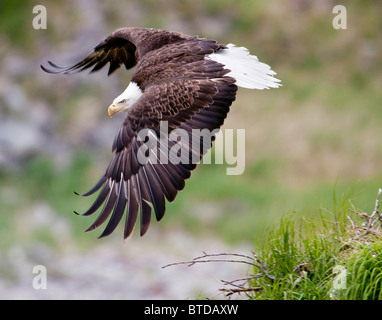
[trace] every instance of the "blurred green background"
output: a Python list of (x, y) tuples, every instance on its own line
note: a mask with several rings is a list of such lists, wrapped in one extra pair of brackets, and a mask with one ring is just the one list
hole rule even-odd
[[(22, 247), (40, 244), (61, 250), (63, 246), (71, 246), (77, 250), (88, 249), (106, 243), (122, 242), (122, 228), (117, 229), (109, 238), (96, 240), (102, 230), (82, 233), (96, 218), (75, 216), (72, 211), (84, 212), (94, 199), (78, 197), (72, 191), (85, 192), (98, 180), (111, 159), (111, 143), (125, 116), (107, 117), (107, 106), (128, 84), (131, 74), (122, 69), (108, 79), (104, 70), (92, 75), (84, 74), (54, 76), (44, 73), (40, 68), (48, 59), (65, 66), (88, 54), (96, 44), (115, 29), (122, 26), (136, 26), (162, 28), (209, 38), (246, 47), (274, 70), (284, 86), (278, 89), (259, 91), (241, 89), (223, 128), (246, 129), (246, 170), (241, 176), (226, 176), (226, 165), (200, 165), (174, 202), (167, 205), (166, 215), (160, 223), (152, 222), (149, 232), (158, 232), (164, 237), (175, 230), (189, 232), (196, 238), (211, 235), (231, 244), (252, 243), (284, 214), (309, 216), (317, 213), (317, 207), (331, 206), (334, 194), (350, 191), (353, 204), (368, 212), (372, 211), (377, 190), (382, 186), (382, 19), (382, 2), (361, 0), (344, 1), (316, 0), (204, 0), (175, 0), (93, 1), (89, 0), (43, 1), (1, 0), (0, 6), (0, 249), (5, 252), (16, 244)], [(33, 7), (39, 3), (47, 8), (47, 30), (36, 30), (32, 27)], [(334, 30), (332, 23), (335, 16), (331, 11), (337, 3), (347, 8), (347, 29)]]

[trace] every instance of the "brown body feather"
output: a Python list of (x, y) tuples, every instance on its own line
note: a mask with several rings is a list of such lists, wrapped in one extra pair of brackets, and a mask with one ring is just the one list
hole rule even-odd
[[(102, 236), (109, 235), (116, 227), (126, 211), (124, 238), (128, 237), (132, 232), (140, 210), (140, 232), (143, 236), (149, 228), (152, 208), (158, 221), (165, 213), (166, 200), (172, 202), (179, 191), (183, 189), (185, 184), (196, 164), (189, 162), (196, 156), (200, 160), (206, 150), (199, 147), (207, 145), (207, 149), (211, 147), (211, 141), (207, 142), (201, 140), (197, 150), (191, 144), (182, 147), (188, 156), (185, 162), (176, 164), (171, 162), (168, 155), (161, 154), (160, 125), (161, 121), (168, 121), (169, 134), (176, 129), (185, 129), (191, 141), (193, 134), (192, 129), (218, 129), (222, 125), (232, 103), (235, 99), (237, 89), (234, 79), (225, 75), (231, 70), (225, 69), (223, 65), (204, 57), (227, 47), (213, 41), (162, 30), (139, 28), (121, 28), (114, 32), (97, 46), (88, 57), (72, 66), (61, 67), (49, 62), (54, 69), (42, 68), (48, 73), (71, 73), (91, 68), (92, 72), (100, 69), (109, 63), (109, 75), (122, 65), (128, 69), (137, 66), (131, 80), (138, 84), (143, 92), (142, 96), (129, 110), (126, 118), (113, 143), (114, 156), (105, 173), (99, 181), (85, 196), (92, 194), (102, 188), (92, 206), (83, 215), (93, 214), (103, 205), (102, 209), (96, 220), (86, 231), (99, 227), (110, 217)], [(139, 163), (137, 158), (139, 149), (144, 142), (138, 139), (138, 132), (142, 129), (152, 129), (156, 137), (156, 150), (151, 150), (158, 158), (156, 162)], [(168, 148), (174, 147), (175, 142), (168, 141)]]

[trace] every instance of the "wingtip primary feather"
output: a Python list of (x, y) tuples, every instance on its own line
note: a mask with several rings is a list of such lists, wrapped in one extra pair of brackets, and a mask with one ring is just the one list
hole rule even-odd
[(46, 72), (52, 74), (63, 74), (68, 73), (68, 68), (70, 68), (70, 66), (60, 66), (56, 64), (51, 61), (48, 60), (47, 62), (53, 69), (48, 68), (43, 65), (40, 65), (41, 69)]
[(47, 68), (43, 65), (40, 65), (41, 69), (47, 73), (53, 74), (57, 72), (55, 71)]

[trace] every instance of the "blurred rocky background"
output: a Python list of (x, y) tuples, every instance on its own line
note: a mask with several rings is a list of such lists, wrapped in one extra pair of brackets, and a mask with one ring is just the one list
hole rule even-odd
[[(353, 192), (355, 204), (367, 209), (382, 183), (382, 68), (382, 3), (376, 1), (278, 0), (156, 0), (102, 1), (92, 0), (48, 1), (0, 0), (0, 298), (138, 298), (179, 298), (218, 295), (219, 279), (231, 280), (242, 277), (248, 269), (225, 265), (161, 268), (165, 264), (194, 257), (204, 251), (250, 252), (267, 229), (284, 214), (307, 215), (317, 214), (309, 208), (332, 202), (334, 195), (346, 191)], [(109, 238), (96, 240), (101, 230), (83, 234), (94, 218), (75, 216), (73, 210), (83, 212), (91, 203), (91, 199), (76, 196), (73, 191), (85, 192), (99, 179), (111, 158), (111, 143), (125, 116), (107, 117), (107, 108), (111, 101), (124, 90), (132, 73), (121, 69), (108, 78), (105, 70), (89, 75), (85, 72), (70, 76), (45, 74), (39, 67), (49, 59), (63, 66), (77, 61), (115, 29), (124, 26), (136, 26), (162, 28), (209, 38), (246, 47), (275, 70), (283, 85), (281, 89), (258, 92), (240, 89), (224, 128), (246, 128), (246, 170), (242, 176), (226, 176), (225, 165), (200, 165), (174, 203), (167, 205), (167, 214), (160, 223), (153, 222), (147, 235), (141, 239), (137, 233), (124, 244), (120, 227)], [(44, 264), (48, 271), (48, 290), (34, 290), (32, 286), (32, 266)], [(332, 11), (336, 4), (344, 5), (347, 12), (347, 29), (336, 30), (331, 23), (336, 15)], [(35, 16), (32, 11), (36, 5), (44, 5), (47, 11), (47, 28), (35, 30), (31, 24)]]

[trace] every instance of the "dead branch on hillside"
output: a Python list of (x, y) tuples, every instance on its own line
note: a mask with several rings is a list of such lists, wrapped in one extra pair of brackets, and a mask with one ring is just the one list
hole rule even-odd
[(232, 253), (228, 253), (208, 254), (203, 251), (203, 255), (195, 258), (189, 261), (185, 261), (173, 263), (164, 266), (161, 268), (166, 268), (171, 266), (182, 265), (192, 266), (198, 263), (210, 263), (219, 262), (240, 263), (249, 265), (255, 267), (261, 271), (261, 273), (244, 278), (231, 281), (221, 280), (222, 284), (231, 286), (231, 288), (223, 288), (218, 290), (225, 293), (229, 296), (236, 293), (240, 294), (241, 293), (260, 291), (263, 289), (260, 287), (250, 287), (248, 284), (251, 279), (260, 278), (264, 276), (268, 278), (272, 281), (277, 280), (274, 276), (270, 275), (264, 263), (253, 253), (253, 257), (247, 255)]
[(377, 198), (376, 198), (374, 211), (372, 213), (368, 222), (368, 228), (370, 228), (379, 220), (382, 224), (382, 216), (379, 211), (379, 203), (380, 199), (379, 199), (382, 192), (382, 188), (379, 188), (377, 195)]
[[(359, 212), (349, 208), (349, 212), (350, 211), (362, 218), (365, 222), (361, 226), (357, 226), (348, 215), (347, 217), (351, 223), (351, 230), (355, 231), (356, 235), (352, 237), (352, 240), (362, 239), (364, 236), (369, 234), (373, 236), (378, 239), (382, 239), (382, 233), (381, 229), (382, 225), (382, 216), (379, 210), (380, 197), (382, 193), (382, 188), (379, 188), (375, 202), (375, 206), (373, 211), (370, 215), (365, 212)], [(376, 224), (379, 220), (380, 224)]]
[[(240, 279), (232, 280), (234, 281), (229, 281), (221, 280), (222, 283), (227, 286), (232, 286), (228, 288), (223, 288), (219, 289), (219, 291), (224, 292), (227, 296), (228, 297), (232, 295), (237, 293), (237, 294), (249, 292), (255, 292), (263, 290), (263, 288), (261, 287), (252, 287), (248, 285), (250, 280), (263, 277), (263, 274), (259, 274)], [(240, 282), (240, 284), (236, 283)]]

